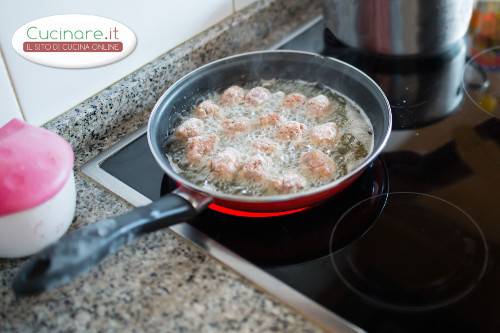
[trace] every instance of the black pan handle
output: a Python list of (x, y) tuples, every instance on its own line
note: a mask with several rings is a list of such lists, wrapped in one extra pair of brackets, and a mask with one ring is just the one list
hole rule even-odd
[(22, 266), (14, 280), (13, 287), (16, 296), (26, 296), (40, 293), (70, 282), (76, 276), (87, 271), (98, 263), (108, 255), (114, 253), (121, 247), (141, 235), (185, 221), (193, 217), (211, 201), (209, 197), (183, 189), (179, 189), (146, 206), (136, 208), (122, 215), (100, 221), (82, 228), (66, 235), (62, 239), (46, 248)]

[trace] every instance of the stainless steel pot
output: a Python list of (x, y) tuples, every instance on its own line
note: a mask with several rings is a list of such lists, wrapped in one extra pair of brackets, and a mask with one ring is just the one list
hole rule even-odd
[(472, 13), (474, 0), (332, 0), (323, 0), (326, 27), (341, 41), (349, 46), (368, 50), (372, 52), (391, 55), (404, 55), (433, 54), (442, 52), (463, 37), (467, 30)]
[(379, 66), (376, 71), (368, 72), (378, 83), (390, 100), (393, 117), (394, 130), (424, 127), (446, 117), (456, 110), (463, 98), (462, 77), (466, 61), (466, 46), (463, 39), (454, 47), (438, 56), (407, 59), (406, 57), (393, 57), (384, 64), (387, 66)]

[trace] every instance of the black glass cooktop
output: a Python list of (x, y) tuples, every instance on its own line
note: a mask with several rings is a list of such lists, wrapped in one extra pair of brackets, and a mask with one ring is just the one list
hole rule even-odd
[[(470, 58), (466, 41), (462, 41), (440, 56), (404, 58), (378, 57), (344, 47), (319, 22), (281, 48), (311, 51), (338, 58), (361, 68), (379, 83), (391, 102), (394, 126), (388, 145), (383, 153), (351, 187), (318, 207), (290, 215), (264, 218), (235, 217), (208, 210), (190, 223), (213, 239), (354, 324), (370, 332), (500, 332), (500, 199), (500, 124), (495, 102), (500, 97), (499, 68), (491, 65), (491, 57), (500, 57), (500, 49), (482, 50)], [(173, 189), (175, 185), (155, 163), (143, 135), (102, 163), (102, 168), (152, 200)]]

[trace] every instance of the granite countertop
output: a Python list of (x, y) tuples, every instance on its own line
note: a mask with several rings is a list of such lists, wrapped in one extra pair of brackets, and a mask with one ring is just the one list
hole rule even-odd
[[(0, 260), (0, 332), (113, 331), (147, 331), (186, 332), (213, 331), (267, 331), (314, 332), (320, 330), (292, 309), (278, 303), (233, 272), (167, 229), (149, 235), (126, 247), (106, 259), (97, 267), (68, 285), (38, 296), (16, 299), (10, 288), (12, 280), (23, 260)], [(72, 145), (76, 154), (77, 209), (72, 228), (75, 229), (103, 218), (122, 213), (130, 209), (130, 205), (82, 175), (79, 169), (81, 165), (123, 137), (146, 123), (150, 110), (161, 93), (178, 78), (202, 64), (232, 54), (250, 50), (265, 49), (320, 13), (318, 1), (296, 0), (262, 0), (211, 28), (143, 67), (45, 125), (49, 129), (65, 137)]]

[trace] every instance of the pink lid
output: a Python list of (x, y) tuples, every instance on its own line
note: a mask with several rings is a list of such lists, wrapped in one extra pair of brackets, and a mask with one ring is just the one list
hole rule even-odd
[(0, 129), (0, 216), (22, 211), (36, 206), (50, 199), (61, 190), (72, 171), (74, 155), (70, 144), (59, 136), (47, 130), (29, 125), (17, 119), (13, 119)]

